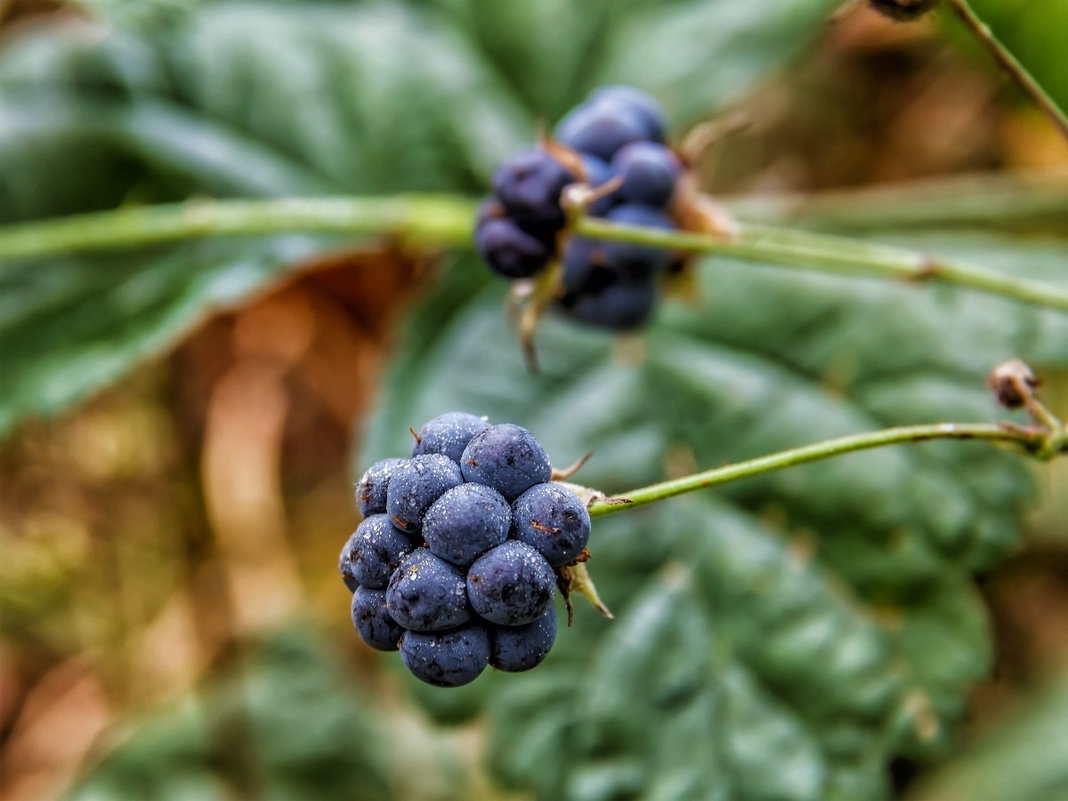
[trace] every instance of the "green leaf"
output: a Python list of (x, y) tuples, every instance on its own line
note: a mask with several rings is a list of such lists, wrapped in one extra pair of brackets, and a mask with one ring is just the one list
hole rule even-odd
[(156, 710), (126, 724), (124, 734), (106, 748), (98, 763), (83, 777), (67, 798), (78, 801), (123, 797), (224, 799), (239, 796), (276, 799), (345, 798), (373, 801), (401, 797), (391, 777), (392, 768), (387, 750), (387, 730), (375, 716), (375, 702), (347, 682), (321, 642), (292, 631), (255, 644), (242, 659), (242, 670), (232, 677), (210, 683), (172, 706)]
[[(85, 1), (99, 21), (63, 18), (8, 38), (0, 58), (0, 211), (9, 222), (205, 195), (227, 197), (446, 190), (479, 193), (499, 160), (535, 137), (537, 118), (553, 121), (598, 82), (632, 80), (659, 93), (680, 125), (727, 103), (807, 42), (831, 4), (828, 0), (778, 1), (762, 15), (731, 2), (592, 3), (456, 0), (422, 3), (287, 3), (217, 2), (183, 6), (160, 0), (149, 4)], [(291, 267), (293, 255), (286, 245), (268, 242), (142, 251), (105, 259), (64, 258), (35, 265), (53, 276), (29, 280), (34, 265), (4, 265), (0, 289), (12, 318), (0, 318), (0, 342), (9, 356), (0, 408), (0, 436), (25, 415), (52, 414), (118, 379), (183, 336), (219, 300), (204, 285), (229, 284), (234, 273), (259, 276), (226, 300), (237, 304)], [(140, 283), (152, 284), (151, 311), (106, 296)], [(680, 82), (677, 45), (700, 57)], [(297, 257), (337, 240), (307, 240)], [(65, 309), (74, 319), (49, 317), (42, 309)]]
[[(945, 752), (971, 686), (990, 668), (991, 643), (973, 575), (994, 565), (1018, 540), (1021, 515), (1031, 497), (1031, 476), (1020, 457), (984, 443), (926, 443), (849, 455), (595, 520), (590, 570), (617, 621), (605, 621), (583, 606), (536, 675), (488, 685), (485, 701), (493, 720), (488, 764), (502, 780), (548, 798), (881, 799), (890, 796), (889, 763), (899, 757), (925, 760)], [(358, 466), (406, 451), (408, 429), (443, 411), (462, 409), (530, 427), (559, 466), (592, 449), (595, 456), (574, 480), (614, 494), (673, 475), (852, 432), (919, 421), (997, 419), (1001, 414), (984, 383), (996, 363), (1016, 355), (1042, 369), (1064, 369), (1068, 318), (972, 292), (802, 274), (723, 259), (700, 263), (701, 302), (688, 306), (667, 298), (653, 323), (638, 336), (618, 338), (550, 318), (537, 333), (542, 373), (528, 375), (503, 310), (503, 284), (474, 277), (477, 267), (461, 259), (446, 265), (430, 295), (415, 311), (383, 396), (388, 399), (368, 423)], [(924, 239), (923, 248), (995, 267), (1014, 262), (1052, 278), (1067, 253), (1061, 242), (959, 235)], [(674, 762), (649, 737), (670, 741), (686, 756)], [(795, 781), (779, 772), (786, 757)]]
[(0, 352), (4, 353), (5, 380), (0, 391), (0, 434), (8, 431), (21, 417), (59, 412), (101, 387), (115, 383), (135, 365), (161, 354), (203, 320), (207, 313), (236, 306), (280, 274), (283, 268), (321, 250), (329, 239), (300, 236), (214, 241), (116, 256), (70, 257), (51, 262), (46, 269), (31, 261), (5, 265), (0, 292)]
[(1013, 710), (948, 765), (920, 783), (916, 791), (908, 795), (909, 801), (935, 801), (939, 799), (966, 798), (972, 801), (997, 801), (1008, 798), (1018, 801), (1043, 801), (1062, 797), (1068, 784), (1068, 674), (1062, 669), (1020, 707)]

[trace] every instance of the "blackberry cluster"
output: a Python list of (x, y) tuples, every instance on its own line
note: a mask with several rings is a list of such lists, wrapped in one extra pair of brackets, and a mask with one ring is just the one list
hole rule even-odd
[[(501, 164), (493, 177), (493, 194), (480, 208), (474, 245), (491, 270), (509, 279), (533, 277), (559, 254), (558, 236), (566, 221), (560, 203), (561, 192), (568, 184), (582, 182), (605, 191), (586, 209), (589, 214), (615, 222), (667, 229), (678, 228), (671, 208), (685, 167), (679, 158), (665, 143), (665, 119), (659, 104), (648, 94), (627, 86), (607, 86), (593, 92), (586, 102), (571, 110), (557, 125), (553, 139), (543, 147), (523, 150)], [(555, 306), (571, 319), (614, 330), (624, 330), (641, 326), (655, 307), (660, 276), (681, 266), (674, 254), (661, 248), (573, 238), (562, 247), (563, 273)]]
[(551, 482), (552, 470), (546, 452), (529, 431), (515, 424), (492, 424), (472, 414), (454, 411), (431, 419), (419, 430), (410, 458), (385, 459), (372, 465), (357, 483), (356, 498), (364, 518), (342, 549), (339, 566), (342, 578), (352, 593), (352, 620), (365, 643), (379, 650), (399, 650), (404, 664), (417, 678), (436, 686), (459, 686), (475, 680), (488, 665), (511, 673), (533, 668), (546, 657), (556, 637), (555, 570), (576, 560), (584, 550), (590, 534), (590, 517), (583, 502), (572, 492)]

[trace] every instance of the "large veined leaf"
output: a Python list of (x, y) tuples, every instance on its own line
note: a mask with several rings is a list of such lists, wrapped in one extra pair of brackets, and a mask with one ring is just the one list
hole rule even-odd
[[(590, 568), (617, 620), (610, 623), (583, 606), (547, 661), (527, 680), (487, 683), (483, 699), (494, 722), (488, 764), (507, 783), (532, 789), (542, 798), (876, 799), (890, 797), (888, 765), (895, 757), (926, 759), (944, 751), (971, 686), (990, 669), (991, 642), (972, 575), (989, 567), (1017, 542), (1020, 516), (1034, 491), (1023, 459), (987, 444), (956, 442), (883, 449), (795, 469), (595, 520)], [(699, 265), (701, 300), (693, 306), (668, 300), (642, 335), (618, 339), (550, 318), (537, 335), (543, 372), (527, 375), (502, 306), (503, 286), (474, 280), (463, 262), (448, 265), (433, 296), (414, 315), (384, 397), (390, 399), (367, 424), (361, 465), (410, 448), (408, 427), (454, 408), (530, 427), (561, 466), (592, 448), (595, 456), (575, 479), (611, 493), (686, 472), (850, 432), (919, 421), (994, 419), (1000, 414), (983, 382), (991, 366), (1015, 355), (1051, 369), (1065, 368), (1068, 318), (969, 292), (804, 275), (718, 258)], [(996, 266), (1010, 258), (1028, 262), (1031, 271), (1054, 279), (1066, 253), (1058, 242), (1007, 243), (988, 236), (925, 241), (929, 250)]]
[[(686, 110), (665, 94), (664, 101), (686, 121), (740, 95), (754, 80), (803, 46), (830, 4), (825, 0), (778, 2), (767, 14), (739, 13), (735, 2), (667, 2), (662, 4), (442, 1), (438, 3), (284, 3), (218, 2), (190, 6), (86, 3), (87, 8), (134, 27), (130, 30), (69, 18), (9, 38), (0, 57), (0, 222), (10, 222), (196, 196), (262, 196), (448, 190), (472, 194), (482, 191), (494, 166), (508, 153), (533, 139), (537, 118), (555, 118), (597, 82), (630, 80), (662, 93), (677, 82), (673, 48), (685, 40), (703, 56), (686, 87)], [(13, 318), (0, 318), (0, 345), (8, 356), (0, 408), (0, 434), (25, 415), (57, 412), (166, 348), (220, 301), (206, 286), (233, 285), (232, 274), (257, 275), (226, 299), (235, 304), (281, 274), (299, 257), (332, 241), (307, 238), (298, 253), (285, 243), (213, 245), (3, 266), (0, 293)], [(155, 286), (151, 313), (106, 297), (146, 283)], [(50, 309), (75, 310), (76, 321), (43, 313)], [(636, 77), (629, 67), (631, 55), (643, 66)], [(640, 32), (661, 32), (642, 45)], [(53, 275), (30, 277), (37, 268)]]

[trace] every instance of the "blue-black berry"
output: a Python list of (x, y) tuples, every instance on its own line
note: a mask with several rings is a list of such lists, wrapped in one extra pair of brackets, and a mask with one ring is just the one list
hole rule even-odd
[(521, 221), (528, 220), (560, 228), (564, 222), (564, 215), (559, 202), (561, 191), (567, 185), (576, 181), (576, 177), (544, 149), (532, 148), (515, 153), (499, 166), (494, 175), (492, 184), (495, 198), (503, 207), (509, 217)]
[(356, 492), (357, 503), (361, 513), (365, 517), (373, 514), (385, 512), (388, 484), (391, 476), (400, 465), (404, 464), (408, 460), (400, 458), (388, 458), (374, 463), (363, 475), (357, 483)]
[(547, 454), (530, 431), (515, 424), (490, 425), (485, 419), (463, 412), (448, 412), (426, 422), (418, 432), (412, 458), (378, 461), (359, 481), (358, 501), (369, 513), (346, 542), (339, 557), (339, 573), (352, 594), (351, 617), (362, 640), (379, 650), (400, 649), (403, 663), (419, 679), (438, 686), (457, 686), (471, 682), (491, 663), (499, 670), (514, 672), (532, 669), (546, 657), (558, 634), (554, 600), (557, 576), (554, 569), (578, 561), (589, 538), (589, 515), (579, 498), (563, 487), (550, 482), (552, 471)]
[(376, 649), (385, 651), (396, 650), (404, 630), (390, 615), (387, 609), (384, 590), (366, 588), (361, 586), (356, 589), (352, 598), (351, 609), (352, 620), (357, 631), (366, 644)]
[(480, 483), (493, 488), (502, 494), (510, 502), (532, 485), (550, 480), (552, 471), (548, 456), (533, 434), (523, 427), (513, 424), (505, 423), (492, 426), (470, 440), (461, 457), (460, 468), (465, 481)]
[(415, 631), (438, 631), (464, 624), (472, 615), (465, 588), (465, 576), (461, 570), (425, 549), (420, 549), (408, 557), (394, 572), (385, 591), (387, 608), (392, 618), (407, 629)]
[(387, 514), (376, 514), (364, 519), (354, 533), (349, 558), (353, 575), (358, 583), (368, 588), (382, 589), (386, 587), (393, 572), (416, 547), (416, 543), (392, 524)]
[(351, 592), (355, 592), (360, 583), (356, 576), (352, 556), (352, 551), (356, 538), (355, 532), (346, 542), (341, 551), (339, 557), (339, 571), (342, 579), (345, 585)]
[(386, 510), (395, 526), (410, 534), (421, 532), (422, 520), (427, 508), (448, 489), (463, 483), (463, 477), (456, 462), (441, 454), (424, 454), (413, 457), (395, 469), (389, 481)]
[(431, 552), (445, 560), (462, 567), (468, 567), (478, 556), (507, 539), (512, 523), (511, 507), (499, 492), (482, 484), (464, 483), (445, 492), (428, 510), (424, 518), (423, 535)]
[(489, 663), (490, 651), (490, 639), (486, 626), (475, 624), (449, 631), (424, 633), (409, 631), (404, 633), (400, 642), (401, 660), (412, 674), (423, 681), (436, 686), (447, 687), (460, 686), (469, 683), (478, 677)]
[(443, 454), (455, 462), (459, 463), (463, 450), (472, 438), (489, 427), (489, 423), (483, 418), (469, 413), (453, 411), (433, 418), (424, 424), (416, 435), (416, 441), (412, 449), (412, 456), (433, 453)]
[(555, 575), (550, 565), (537, 550), (523, 542), (510, 540), (486, 552), (472, 564), (467, 573), (467, 593), (471, 606), (478, 615), (491, 622), (507, 626), (521, 625), (535, 621), (552, 601), (555, 584)]
[(518, 672), (528, 670), (536, 666), (544, 660), (555, 641), (557, 633), (557, 613), (554, 605), (550, 603), (540, 617), (530, 623), (519, 626), (494, 626), (491, 631), (491, 641), (490, 664), (497, 669), (510, 672)]
[(591, 520), (586, 506), (579, 497), (569, 490), (554, 483), (544, 483), (533, 486), (517, 498), (513, 505), (513, 532), (516, 539), (530, 545), (539, 551), (554, 568), (565, 565), (574, 560), (585, 548), (588, 542), (591, 528)]

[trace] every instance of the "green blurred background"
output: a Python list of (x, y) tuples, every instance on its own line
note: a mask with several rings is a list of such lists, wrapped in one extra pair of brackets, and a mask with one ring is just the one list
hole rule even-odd
[[(1051, 409), (1068, 416), (1068, 319), (971, 292), (813, 275), (709, 257), (641, 335), (615, 338), (549, 319), (538, 335), (544, 371), (528, 375), (503, 309), (505, 290), (466, 252), (400, 249), (391, 241), (279, 233), (5, 263), (0, 269), (0, 795), (7, 799), (785, 799), (1068, 799), (1068, 475), (1064, 462), (1035, 467), (985, 444), (939, 443), (849, 456), (596, 521), (590, 567), (615, 622), (582, 605), (545, 663), (527, 675), (489, 674), (457, 691), (419, 686), (390, 655), (365, 649), (352, 629), (336, 554), (358, 521), (351, 482), (371, 460), (406, 452), (409, 427), (454, 408), (530, 427), (560, 465), (595, 451), (579, 481), (612, 492), (832, 436), (899, 423), (999, 418), (982, 381), (994, 364), (1019, 356), (1039, 371)], [(1068, 146), (947, 13), (896, 25), (859, 6), (831, 23), (835, 0), (445, 0), (329, 3), (121, 0), (69, 3), (0, 2), (0, 223), (190, 198), (442, 192), (477, 198), (498, 161), (603, 83), (634, 83), (663, 101), (677, 143), (697, 124), (738, 114), (747, 125), (711, 145), (695, 164), (703, 187), (751, 218), (844, 231), (1052, 281), (1067, 280), (1068, 220), (1063, 213), (1014, 214), (1036, 180), (1045, 192), (1068, 192)], [(1068, 28), (1065, 0), (975, 0), (974, 7), (1064, 106), (1068, 97), (1068, 55), (1053, 39)], [(984, 211), (959, 213), (979, 195)], [(795, 198), (830, 191), (821, 204)]]

